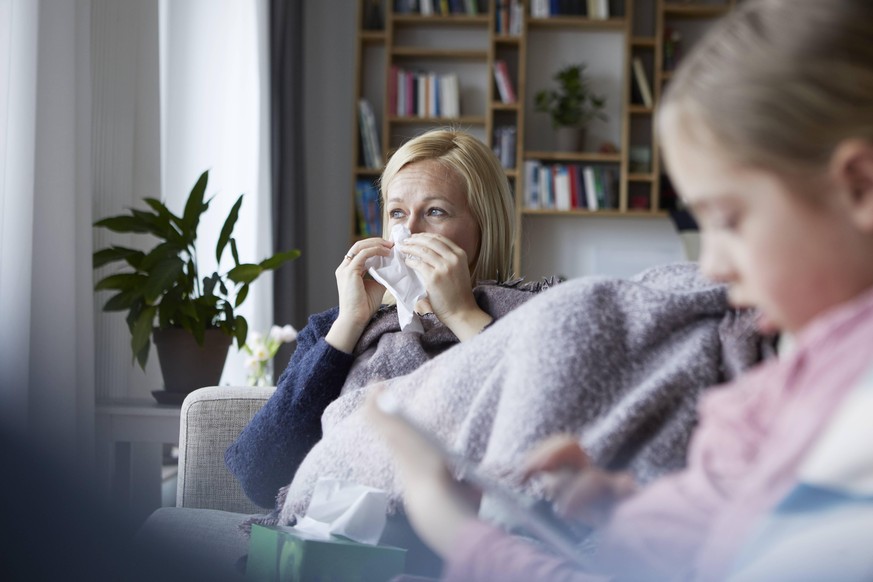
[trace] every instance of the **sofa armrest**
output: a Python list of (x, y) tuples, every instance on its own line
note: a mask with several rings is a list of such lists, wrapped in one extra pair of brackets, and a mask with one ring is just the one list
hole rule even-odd
[(242, 513), (265, 513), (264, 509), (251, 502), (245, 495), (237, 481), (227, 469), (224, 462), (224, 453), (227, 448), (274, 392), (275, 387), (240, 387), (214, 386), (197, 389), (186, 397), (181, 408), (180, 426), (177, 493), (176, 505), (180, 507), (217, 509)]

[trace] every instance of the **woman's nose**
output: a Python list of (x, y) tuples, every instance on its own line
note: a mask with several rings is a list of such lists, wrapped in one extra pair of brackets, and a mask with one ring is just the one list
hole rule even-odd
[(424, 231), (424, 224), (420, 217), (416, 214), (410, 214), (407, 219), (406, 226), (412, 235)]

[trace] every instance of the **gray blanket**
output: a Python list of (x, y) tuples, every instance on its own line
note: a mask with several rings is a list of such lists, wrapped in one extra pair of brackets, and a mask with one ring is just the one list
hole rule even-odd
[[(727, 304), (725, 287), (702, 280), (692, 263), (653, 268), (632, 279), (584, 278), (568, 281), (534, 297), (473, 339), (445, 352), (411, 374), (385, 382), (410, 412), (453, 448), (474, 459), (496, 474), (516, 465), (533, 445), (555, 432), (574, 432), (600, 466), (629, 469), (643, 482), (684, 465), (687, 442), (696, 420), (696, 401), (701, 390), (731, 378), (761, 359), (763, 342), (755, 332), (751, 313), (733, 311)], [(389, 513), (398, 510), (402, 488), (389, 453), (360, 410), (370, 386), (349, 391), (329, 406), (322, 419), (324, 436), (303, 461), (289, 487), (279, 494), (279, 523), (293, 523), (295, 514), (305, 513), (315, 483), (320, 476), (343, 479), (384, 489), (389, 493)]]

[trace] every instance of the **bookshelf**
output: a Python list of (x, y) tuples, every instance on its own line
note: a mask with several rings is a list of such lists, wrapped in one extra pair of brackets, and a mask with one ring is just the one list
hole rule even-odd
[[(577, 219), (582, 229), (587, 218), (665, 218), (674, 202), (661, 194), (665, 189), (652, 116), (673, 69), (664, 63), (671, 32), (681, 38), (684, 51), (708, 24), (732, 8), (737, 0), (609, 0), (605, 19), (578, 15), (542, 15), (542, 0), (523, 0), (513, 12), (513, 0), (466, 0), (444, 3), (462, 8), (462, 13), (440, 14), (440, 2), (397, 0), (358, 0), (357, 53), (356, 57), (353, 191), (363, 182), (375, 182), (382, 168), (365, 165), (358, 101), (365, 98), (372, 106), (383, 162), (404, 141), (429, 128), (450, 125), (468, 130), (492, 147), (510, 144), (514, 133), (514, 150), (503, 153), (503, 164), (515, 194), (515, 218), (520, 243), (514, 253), (514, 271), (524, 275), (527, 254), (539, 243), (530, 220)], [(607, 94), (609, 122), (588, 138), (584, 151), (560, 151), (556, 149), (548, 115), (534, 112), (533, 94), (551, 84), (551, 75), (563, 65), (582, 61), (597, 64), (595, 92)], [(574, 195), (577, 206), (557, 211), (553, 200), (533, 204), (529, 197), (527, 166), (578, 168), (577, 185), (582, 183), (582, 168), (594, 168), (600, 176), (597, 189), (611, 188), (594, 210)], [(458, 112), (448, 117), (430, 110), (428, 97), (406, 112), (398, 104), (397, 72), (412, 73), (417, 95), (428, 94), (435, 78), (454, 76), (458, 89)], [(497, 62), (504, 63), (517, 100), (503, 102), (494, 73)], [(634, 60), (650, 86), (651, 106), (641, 102), (634, 69)], [(353, 204), (351, 238), (365, 236)], [(381, 16), (373, 24), (372, 7), (378, 6)], [(419, 13), (428, 3), (435, 7), (432, 14)], [(565, 5), (587, 6), (586, 0)], [(465, 12), (473, 5), (479, 12)]]

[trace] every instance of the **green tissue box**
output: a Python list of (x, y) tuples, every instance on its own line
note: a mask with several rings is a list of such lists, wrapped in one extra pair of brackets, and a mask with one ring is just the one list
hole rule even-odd
[(285, 526), (270, 526), (252, 525), (246, 569), (246, 577), (248, 581), (289, 582), (384, 582), (404, 572), (406, 550), (394, 547), (368, 545), (333, 536), (328, 540)]

